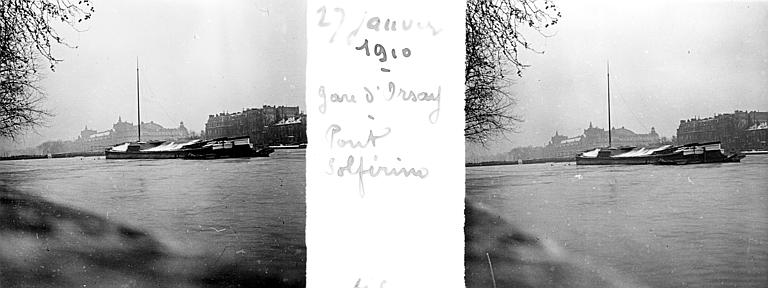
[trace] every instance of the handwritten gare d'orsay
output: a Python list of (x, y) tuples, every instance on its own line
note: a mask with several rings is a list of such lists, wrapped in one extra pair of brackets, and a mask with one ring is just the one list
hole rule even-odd
[(434, 102), (434, 107), (427, 116), (431, 124), (436, 124), (440, 115), (441, 93), (442, 87), (438, 85), (436, 89), (432, 91), (415, 91), (402, 88), (398, 88), (394, 82), (390, 81), (387, 86), (387, 89), (382, 89), (381, 86), (370, 87), (365, 85), (355, 93), (354, 91), (348, 92), (342, 92), (328, 91), (324, 85), (321, 85), (318, 90), (318, 94), (322, 102), (318, 108), (321, 113), (326, 114), (329, 104), (345, 103), (350, 104), (358, 104), (358, 97), (355, 95), (365, 95), (364, 102), (361, 98), (360, 103), (373, 103), (377, 99), (383, 99), (389, 102), (398, 101), (414, 103), (425, 102)]
[[(394, 127), (369, 126), (368, 133), (361, 133), (359, 129), (345, 128), (360, 125), (376, 125), (375, 118), (370, 112), (367, 120), (357, 119), (350, 119), (355, 125), (336, 122), (327, 126), (324, 137), (331, 151), (350, 151), (342, 157), (329, 157), (326, 174), (341, 177), (357, 177), (360, 197), (365, 197), (365, 177), (400, 177), (422, 179), (429, 177), (429, 168), (406, 165), (400, 156), (391, 156), (379, 155), (380, 147), (397, 140), (398, 134)], [(439, 35), (442, 30), (428, 21), (405, 19), (396, 19), (363, 13), (362, 17), (351, 17), (342, 7), (328, 8), (322, 5), (317, 11), (317, 25), (330, 31), (328, 42), (333, 44), (339, 34), (346, 36), (346, 45), (342, 44), (340, 48), (348, 52), (351, 59), (376, 66), (383, 77), (395, 76), (398, 71), (394, 71), (387, 65), (396, 61), (407, 61), (416, 57), (427, 57), (428, 53), (421, 53), (410, 47), (394, 45), (356, 36), (380, 33), (420, 33), (431, 36)], [(393, 81), (382, 81), (380, 85), (345, 85), (338, 87), (319, 85), (316, 90), (321, 101), (317, 109), (322, 114), (333, 113), (332, 105), (359, 105), (362, 110), (378, 103), (393, 103), (405, 105), (431, 104), (425, 115), (430, 124), (436, 124), (439, 119), (442, 86), (438, 85), (434, 88), (423, 90), (400, 87)], [(414, 116), (406, 115), (396, 115), (401, 119)], [(399, 111), (392, 110), (393, 115)], [(356, 21), (347, 21), (348, 18)]]

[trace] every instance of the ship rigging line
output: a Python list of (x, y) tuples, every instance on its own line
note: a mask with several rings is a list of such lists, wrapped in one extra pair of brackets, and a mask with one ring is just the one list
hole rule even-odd
[[(609, 146), (611, 146), (611, 111), (610, 106), (611, 108), (610, 102), (611, 98), (610, 93), (610, 72), (609, 63), (610, 62), (606, 61), (607, 72), (608, 90), (608, 121), (609, 125), (608, 129), (609, 137)], [(633, 116), (638, 123), (643, 127), (648, 127), (639, 118), (631, 108), (627, 108)], [(622, 98), (624, 97), (619, 97), (619, 99), (628, 107), (632, 107)]]
[[(648, 127), (650, 126), (646, 126), (644, 122), (641, 120), (640, 119), (631, 108), (627, 108), (633, 116), (638, 123), (644, 127)], [(626, 102), (623, 98), (624, 97), (619, 97), (619, 98), (626, 106), (627, 107), (631, 107), (629, 103)]]
[[(179, 117), (174, 117), (168, 114), (167, 110), (163, 104), (162, 105), (162, 101), (159, 101), (158, 98), (154, 92), (151, 85), (147, 78), (151, 78), (152, 77), (147, 77), (143, 75), (142, 75), (141, 79), (142, 79), (144, 84), (143, 87), (145, 87), (144, 93), (145, 92), (149, 92), (152, 96), (153, 97), (149, 97), (145, 100), (150, 100), (154, 103), (158, 104), (163, 112), (167, 118), (171, 123), (178, 122)], [(146, 69), (143, 74), (147, 74), (147, 73)], [(176, 121), (173, 120), (176, 119)]]

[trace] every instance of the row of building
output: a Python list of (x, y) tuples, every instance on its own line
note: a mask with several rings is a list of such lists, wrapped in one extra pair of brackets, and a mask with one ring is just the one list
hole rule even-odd
[(681, 120), (677, 133), (678, 142), (682, 144), (720, 141), (724, 150), (731, 153), (740, 151), (751, 150), (768, 150), (768, 112), (761, 112), (753, 111), (749, 112), (736, 110), (734, 113), (721, 114), (702, 119), (696, 118), (685, 120)]
[(264, 105), (262, 108), (254, 108), (235, 113), (222, 113), (215, 115), (210, 115), (205, 126), (205, 138), (212, 139), (223, 137), (228, 137), (249, 136), (252, 143), (267, 145), (281, 145), (301, 144), (307, 142), (306, 129), (306, 115), (301, 113), (298, 106), (291, 107), (283, 106), (276, 107)]
[[(189, 131), (182, 121), (177, 128), (166, 128), (155, 122), (141, 122), (141, 141), (185, 141), (198, 138), (207, 139), (213, 139), (225, 137), (234, 137), (249, 136), (253, 144), (262, 146), (300, 144), (307, 142), (306, 129), (306, 115), (301, 112), (298, 106), (271, 106), (265, 105), (260, 108), (252, 108), (234, 113), (221, 113), (209, 116), (204, 129), (199, 135)], [(137, 140), (139, 125), (124, 121), (119, 117), (117, 123), (113, 124), (111, 129), (99, 132), (85, 127), (73, 144), (78, 152), (99, 151), (123, 143)]]
[[(260, 108), (253, 108), (234, 113), (222, 113), (210, 115), (200, 136), (190, 133), (182, 121), (177, 128), (166, 128), (154, 122), (141, 123), (141, 138), (146, 141), (161, 140), (187, 140), (192, 138), (215, 139), (215, 138), (249, 136), (253, 144), (260, 145), (286, 145), (307, 143), (306, 125), (307, 117), (300, 111), (298, 106), (271, 106), (265, 105)], [(730, 153), (748, 150), (768, 150), (768, 112), (746, 111), (737, 111), (733, 113), (720, 114), (705, 119), (695, 118), (681, 121), (675, 137), (668, 141), (658, 135), (652, 126), (648, 134), (639, 134), (625, 128), (611, 128), (612, 145), (617, 147), (626, 146), (647, 147), (668, 144), (683, 145), (681, 144), (721, 141), (723, 149)], [(602, 128), (594, 127), (591, 122), (581, 136), (569, 137), (556, 132), (545, 147), (528, 147), (524, 149), (513, 149), (507, 157), (513, 160), (520, 159), (573, 157), (581, 152), (598, 147), (608, 147), (608, 131)], [(136, 140), (138, 126), (119, 119), (110, 130), (99, 132), (86, 128), (82, 131), (74, 144), (81, 151), (102, 151), (107, 148), (118, 144)]]
[[(720, 141), (724, 150), (728, 153), (750, 150), (768, 150), (768, 112), (749, 112), (737, 110), (733, 113), (720, 114), (704, 119), (697, 118), (685, 120), (681, 120), (676, 136), (669, 140), (660, 137), (652, 126), (648, 134), (639, 134), (623, 127), (619, 128), (611, 128), (611, 144), (616, 147), (628, 146), (641, 147), (653, 147), (665, 144), (684, 145), (684, 144)], [(554, 158), (574, 157), (581, 152), (595, 148), (608, 146), (608, 131), (594, 126), (590, 123), (589, 128), (585, 129), (582, 135), (570, 137), (556, 133), (545, 147), (524, 147), (516, 148), (507, 153), (506, 160)]]

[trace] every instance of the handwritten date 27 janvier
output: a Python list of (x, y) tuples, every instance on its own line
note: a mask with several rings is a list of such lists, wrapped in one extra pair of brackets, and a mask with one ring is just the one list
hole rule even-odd
[[(369, 16), (367, 11), (363, 13), (360, 21), (348, 22), (354, 26), (349, 27), (349, 32), (346, 37), (347, 45), (350, 45), (353, 38), (363, 29), (367, 32), (388, 32), (390, 33), (416, 31), (429, 31), (426, 35), (437, 36), (442, 30), (442, 28), (437, 27), (429, 21), (423, 21), (408, 19), (397, 19), (385, 17), (380, 17), (375, 15)], [(348, 16), (343, 7), (333, 7), (332, 12), (328, 12), (326, 6), (321, 6), (316, 12), (319, 16), (317, 25), (322, 28), (330, 28), (333, 32), (328, 43), (333, 43), (337, 35), (345, 24), (345, 20)]]

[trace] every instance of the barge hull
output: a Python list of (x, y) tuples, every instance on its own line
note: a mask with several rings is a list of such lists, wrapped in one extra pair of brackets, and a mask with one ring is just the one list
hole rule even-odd
[(112, 151), (107, 151), (105, 155), (105, 159), (170, 159), (185, 158), (190, 153), (186, 151), (164, 151), (150, 152), (134, 151), (130, 152)]
[(576, 165), (641, 165), (656, 164), (658, 161), (657, 157), (620, 157), (602, 158), (576, 157)]

